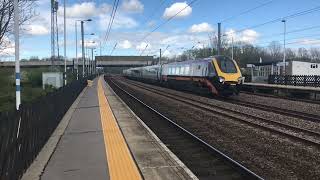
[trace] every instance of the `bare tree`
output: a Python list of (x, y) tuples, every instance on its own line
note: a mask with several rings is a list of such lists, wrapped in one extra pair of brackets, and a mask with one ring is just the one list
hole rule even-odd
[(281, 57), (281, 44), (276, 41), (274, 41), (270, 43), (268, 47), (268, 48), (270, 52), (270, 54), (273, 60), (279, 60)]
[(315, 61), (320, 61), (320, 49), (318, 48), (311, 48), (309, 52), (310, 52), (310, 54), (312, 61), (317, 62)]
[(289, 60), (293, 60), (296, 56), (295, 52), (290, 48), (286, 48), (286, 58)]
[[(8, 37), (12, 34), (13, 28), (13, 23), (14, 9), (13, 0), (1, 0), (0, 3), (0, 50), (7, 46), (8, 41), (7, 37)], [(19, 0), (20, 21), (20, 25), (24, 24), (25, 23), (32, 18), (35, 14), (34, 12), (35, 0)]]
[(307, 61), (309, 60), (309, 54), (307, 49), (303, 48), (299, 48), (297, 54), (297, 55), (300, 60)]

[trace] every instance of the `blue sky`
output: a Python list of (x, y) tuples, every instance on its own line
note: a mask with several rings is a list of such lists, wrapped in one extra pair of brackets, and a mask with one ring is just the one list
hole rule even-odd
[[(186, 6), (191, 1), (161, 0), (120, 0), (119, 6), (113, 26), (108, 41), (104, 41), (110, 14), (112, 6), (113, 0), (67, 0), (67, 57), (72, 58), (76, 56), (75, 49), (74, 23), (76, 19), (81, 19), (92, 18), (94, 22), (86, 23), (85, 30), (88, 33), (96, 33), (94, 37), (86, 36), (87, 41), (93, 41), (97, 42), (86, 44), (91, 47), (97, 47), (97, 55), (100, 51), (98, 42), (102, 41), (102, 55), (109, 55), (113, 48), (116, 43), (118, 44), (112, 55), (158, 55), (158, 48), (164, 49), (169, 45), (168, 49), (163, 53), (167, 56), (172, 56), (180, 53), (184, 50), (193, 46), (197, 47), (210, 46), (210, 40), (209, 36), (213, 37), (216, 33), (217, 29), (217, 23), (229, 17), (235, 17), (221, 24), (223, 33), (229, 34), (225, 38), (230, 42), (231, 36), (237, 41), (241, 41), (262, 46), (267, 46), (273, 39), (282, 43), (283, 22), (279, 21), (255, 28), (251, 28), (252, 26), (302, 11), (320, 6), (320, 1), (314, 0), (228, 0), (221, 1), (213, 0), (199, 0), (187, 8), (176, 17), (144, 39), (142, 38), (156, 27)], [(21, 39), (21, 58), (28, 58), (31, 56), (50, 57), (50, 5), (49, 0), (40, 0), (36, 9), (38, 16), (24, 26), (26, 30)], [(320, 43), (320, 27), (304, 31), (287, 34), (288, 47), (295, 49), (299, 47), (318, 47)], [(320, 25), (319, 21), (320, 9), (318, 11), (293, 18), (287, 19), (287, 32)], [(60, 53), (63, 54), (63, 35), (61, 31), (60, 36)], [(250, 12), (240, 15), (240, 13), (266, 3), (267, 4)], [(62, 14), (59, 10), (59, 17), (60, 30), (62, 30)], [(149, 44), (145, 51), (142, 50)], [(237, 30), (245, 30), (238, 33)], [(62, 0), (58, 2), (63, 4)]]

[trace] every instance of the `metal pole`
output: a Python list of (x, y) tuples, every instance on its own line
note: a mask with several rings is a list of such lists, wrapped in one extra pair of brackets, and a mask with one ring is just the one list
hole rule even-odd
[(221, 23), (218, 23), (218, 39), (217, 50), (219, 56), (221, 53)]
[(78, 57), (78, 48), (77, 44), (78, 46), (77, 42), (78, 44), (77, 33), (77, 21), (75, 21), (75, 30), (76, 44), (76, 62), (77, 66), (76, 64), (77, 70), (77, 81), (79, 78), (79, 71), (78, 68), (79, 70), (78, 62), (79, 64)]
[(64, 83), (66, 86), (67, 82), (67, 64), (66, 59), (67, 61), (66, 48), (66, 0), (64, 0)]
[(284, 24), (284, 37), (283, 44), (284, 48), (283, 53), (283, 75), (286, 75), (286, 20), (282, 20), (282, 21)]
[(93, 74), (93, 48), (91, 48), (91, 74)]
[(85, 65), (85, 56), (84, 41), (84, 30), (83, 23), (85, 22), (81, 21), (81, 31), (82, 45), (82, 77), (85, 77), (85, 69), (84, 71)]
[(100, 57), (102, 54), (102, 50), (101, 39), (100, 42)]
[(234, 59), (234, 40), (232, 35), (232, 59)]
[(14, 0), (14, 29), (15, 47), (15, 68), (16, 86), (16, 109), (19, 110), (19, 107), (21, 103), (21, 97), (20, 80), (20, 72), (19, 55), (19, 11), (18, 0)]
[(159, 65), (161, 65), (161, 58), (162, 54), (161, 49), (160, 47), (160, 52), (159, 61)]

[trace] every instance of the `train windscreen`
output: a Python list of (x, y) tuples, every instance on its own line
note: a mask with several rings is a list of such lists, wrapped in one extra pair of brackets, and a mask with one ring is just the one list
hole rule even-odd
[(216, 58), (219, 66), (222, 72), (227, 73), (237, 73), (237, 69), (235, 64), (232, 59), (229, 58), (225, 56), (220, 56)]

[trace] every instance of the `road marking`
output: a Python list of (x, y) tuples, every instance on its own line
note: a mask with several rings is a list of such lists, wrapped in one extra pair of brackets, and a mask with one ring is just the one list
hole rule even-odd
[(118, 125), (106, 98), (104, 92), (102, 85), (102, 79), (100, 76), (98, 84), (98, 95), (100, 111), (102, 127), (103, 128), (104, 142), (106, 147), (106, 151), (109, 170), (110, 180), (141, 180), (142, 178), (130, 152), (123, 136)]

